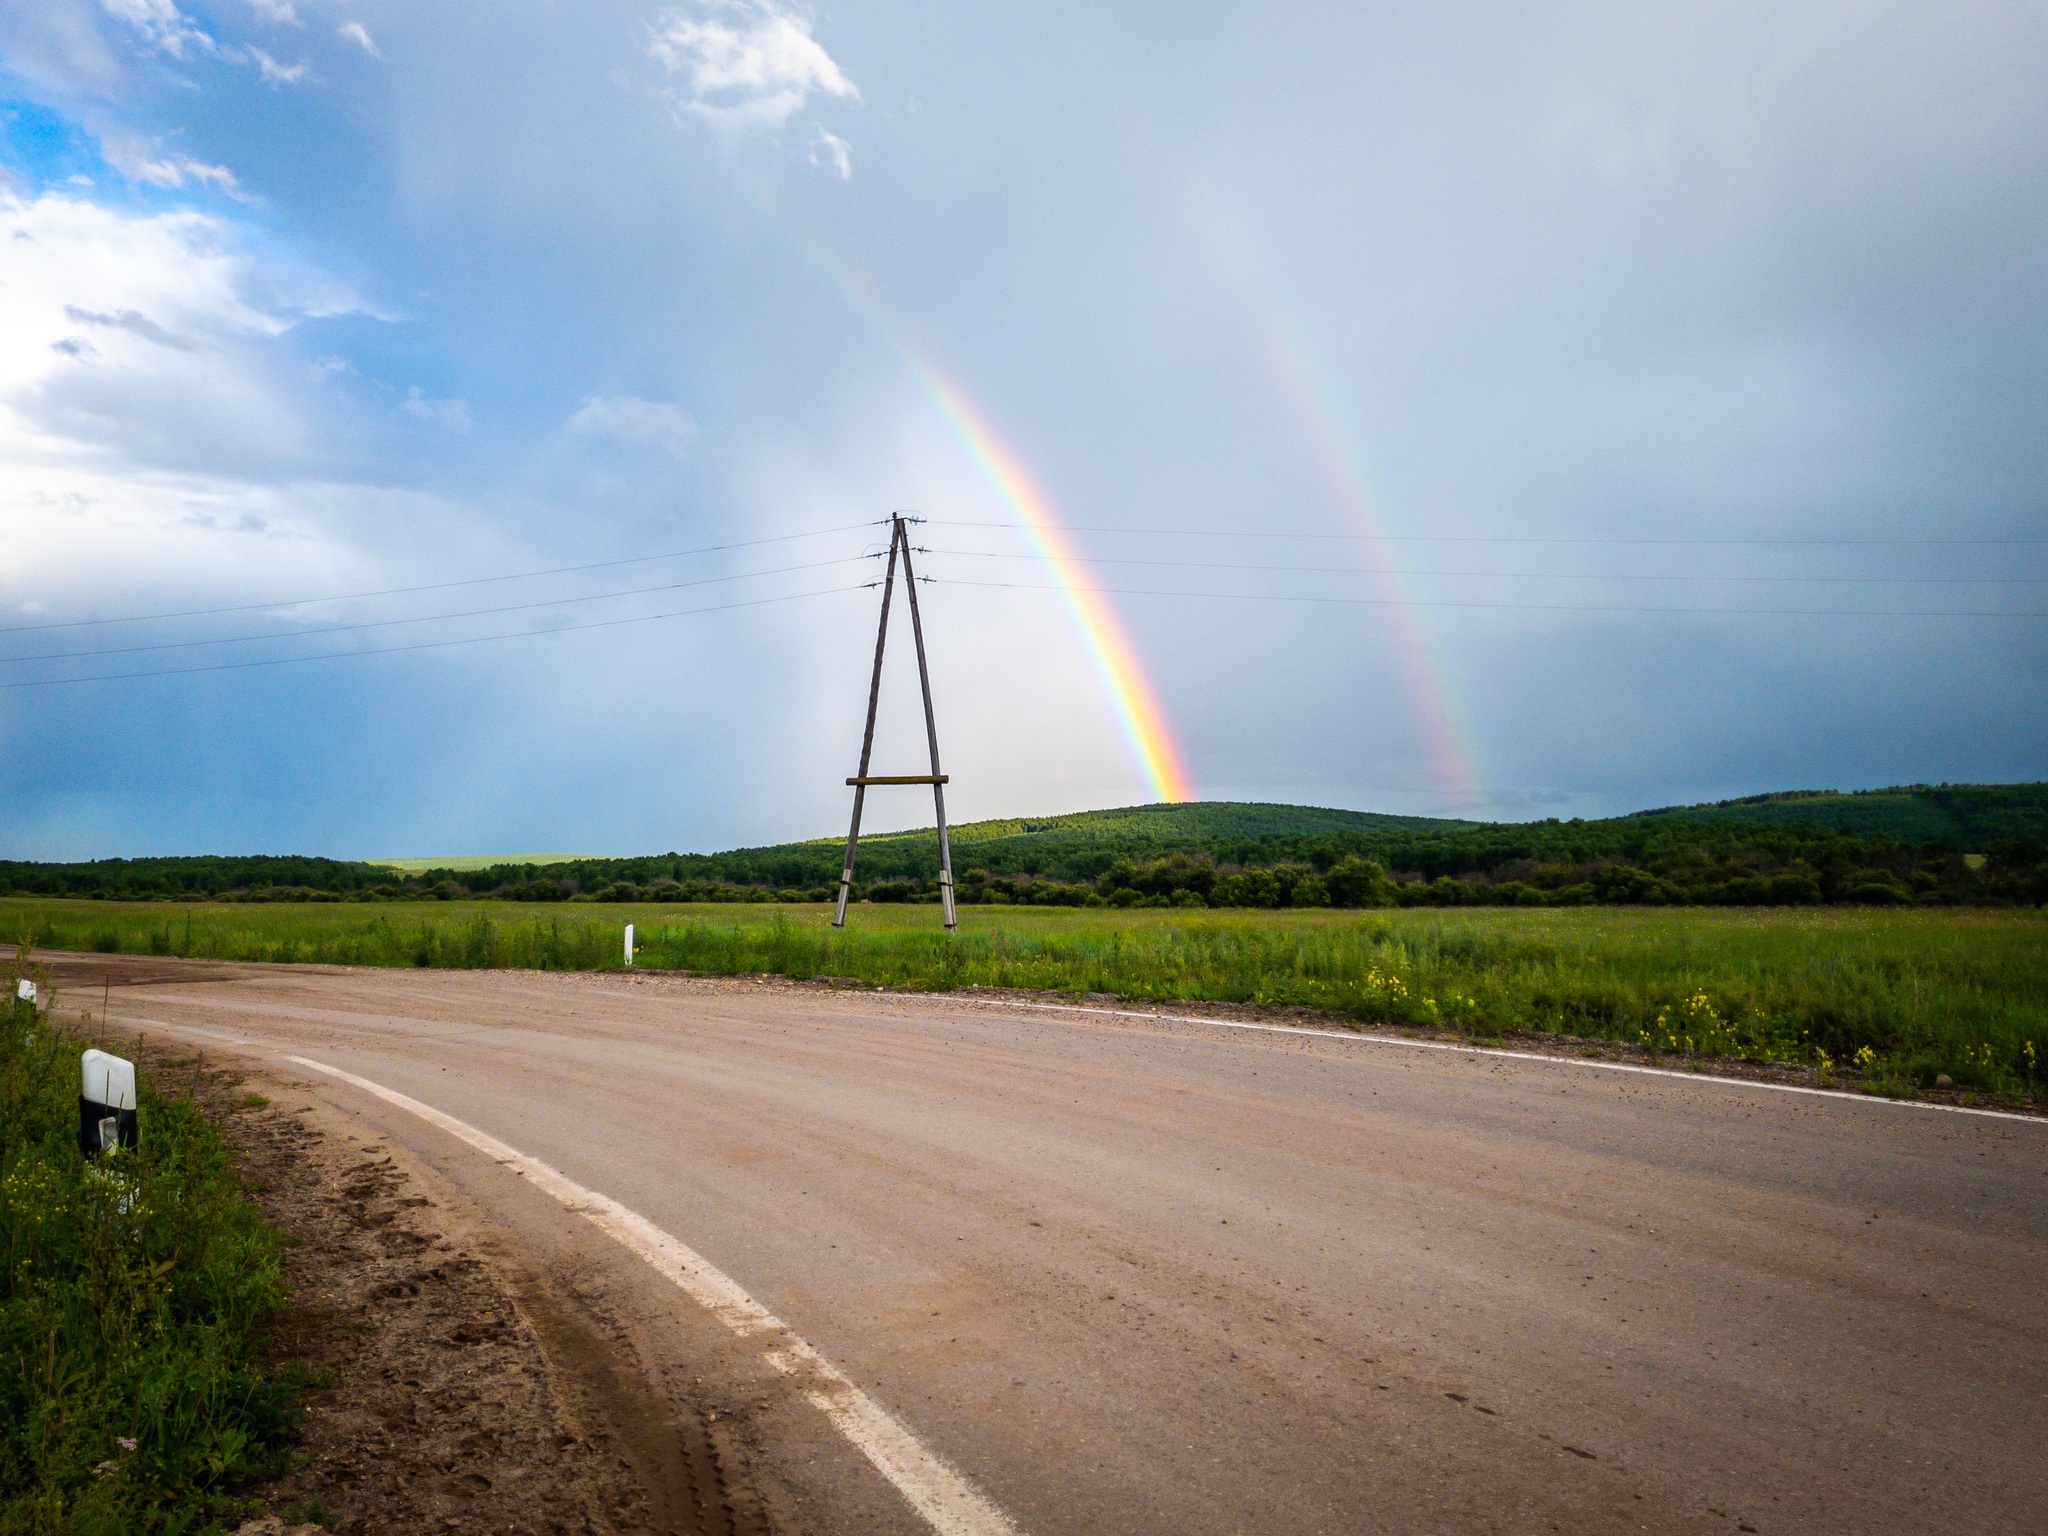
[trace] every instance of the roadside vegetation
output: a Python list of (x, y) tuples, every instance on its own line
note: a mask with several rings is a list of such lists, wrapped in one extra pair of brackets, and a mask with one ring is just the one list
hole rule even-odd
[(260, 1372), (253, 1361), (266, 1325), (283, 1300), (278, 1237), (243, 1191), (227, 1141), (188, 1097), (162, 1091), (148, 1071), (139, 1083), (140, 1148), (98, 1160), (85, 1160), (77, 1145), (79, 1041), (59, 1036), (16, 991), (27, 957), (4, 966), (6, 993), (0, 1000), (0, 1279), (0, 1532), (7, 1536), (91, 1536), (115, 1532), (198, 1533), (232, 1523), (238, 1486), (280, 1469), (293, 1414), (293, 1385)]
[(829, 906), (528, 906), (437, 902), (377, 905), (193, 906), (0, 900), (0, 932), (54, 948), (244, 960), (398, 966), (606, 969), (622, 965), (621, 924), (635, 923), (638, 967), (715, 974), (769, 974), (921, 989), (1027, 988), (1155, 1002), (1200, 1001), (1315, 1009), (1366, 1025), (1450, 1030), (1485, 1040), (1524, 1032), (1610, 1040), (1673, 1056), (1790, 1063), (1890, 1093), (1950, 1083), (1972, 1093), (2036, 1096), (2048, 1047), (2048, 917), (2036, 911), (1820, 909), (1816, 910), (1534, 909), (1218, 912), (1202, 909), (964, 908), (960, 933), (949, 939), (930, 906), (867, 903), (835, 932)]

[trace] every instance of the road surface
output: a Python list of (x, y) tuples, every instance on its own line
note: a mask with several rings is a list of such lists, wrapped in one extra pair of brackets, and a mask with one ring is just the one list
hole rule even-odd
[[(418, 1160), (615, 1324), (659, 1394), (738, 1427), (777, 1524), (821, 1531), (1070, 1533), (2048, 1531), (2048, 1124), (1361, 1041), (740, 980), (127, 963), (117, 968), (114, 1021), (185, 1038), (302, 1084)], [(930, 1508), (838, 1419), (798, 1340), (974, 1505)], [(603, 1196), (773, 1313), (765, 1335), (710, 1309), (598, 1222)], [(286, 1058), (318, 1062), (474, 1128), (469, 1142), (407, 1106)], [(569, 1195), (477, 1146), (497, 1143), (559, 1171)], [(66, 962), (74, 1004), (97, 992), (98, 959)]]

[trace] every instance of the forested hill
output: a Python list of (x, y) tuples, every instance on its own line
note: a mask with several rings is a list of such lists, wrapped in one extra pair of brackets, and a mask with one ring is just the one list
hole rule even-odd
[[(1275, 804), (1218, 801), (1152, 805), (1047, 817), (981, 821), (951, 828), (950, 839), (956, 850), (989, 846), (1057, 848), (1070, 853), (1103, 849), (1115, 856), (1249, 846), (1271, 839), (1295, 839), (1401, 831), (1443, 831), (1478, 828), (1486, 823)], [(935, 833), (922, 831), (875, 838), (876, 842), (898, 839), (935, 841)], [(844, 839), (818, 840), (839, 848)]]
[(2048, 783), (2008, 785), (1918, 785), (1854, 792), (1794, 791), (1636, 813), (1638, 817), (1739, 822), (1754, 825), (1803, 825), (1918, 842), (1943, 840), (1974, 849), (2005, 839), (2048, 839)]
[[(952, 829), (954, 861), (963, 900), (1055, 904), (1304, 905), (1639, 902), (1804, 903), (1823, 901), (2041, 901), (2048, 898), (2048, 784), (2000, 786), (1916, 786), (1851, 794), (1800, 792), (1593, 820), (1487, 823), (1256, 803), (1202, 802), (973, 823)], [(0, 893), (145, 899), (377, 899), (484, 896), (518, 900), (821, 900), (831, 893), (844, 851), (840, 838), (714, 853), (492, 862), (467, 858), (434, 868), (308, 858), (165, 858), (50, 864), (0, 862)], [(937, 836), (928, 830), (862, 839), (859, 890), (867, 899), (935, 900)]]

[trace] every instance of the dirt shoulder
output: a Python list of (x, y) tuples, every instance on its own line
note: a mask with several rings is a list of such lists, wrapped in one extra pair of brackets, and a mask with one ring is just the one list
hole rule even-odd
[(293, 1471), (254, 1493), (275, 1516), (352, 1532), (480, 1532), (575, 1536), (647, 1531), (692, 1536), (740, 1536), (769, 1528), (760, 1507), (730, 1483), (714, 1438), (650, 1387), (631, 1348), (560, 1283), (493, 1245), (459, 1195), (405, 1152), (283, 1081), (239, 1075), (167, 1041), (122, 1039), (160, 1079), (190, 1089), (229, 1131), (266, 1213), (291, 1238), (285, 1265), (294, 1299), (273, 1337), (270, 1365), (301, 1362), (315, 1374)]

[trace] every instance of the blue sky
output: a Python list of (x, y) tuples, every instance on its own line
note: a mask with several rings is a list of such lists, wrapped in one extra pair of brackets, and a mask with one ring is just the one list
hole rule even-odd
[[(872, 641), (871, 522), (900, 507), (923, 511), (935, 692), (956, 817), (1044, 813), (1148, 798), (1112, 695), (1000, 492), (936, 407), (913, 356), (952, 379), (1058, 510), (1141, 662), (1202, 796), (1518, 817), (1601, 813), (1775, 788), (2048, 777), (2048, 14), (2024, 5), (862, 6), (805, 9), (771, 0), (434, 7), (316, 0), (46, 0), (0, 7), (0, 675), (0, 737), (0, 856), (221, 851), (413, 853), (699, 849), (831, 832), (843, 821)], [(914, 681), (891, 671), (877, 767), (917, 766)], [(884, 826), (924, 814), (909, 797), (875, 807)]]

